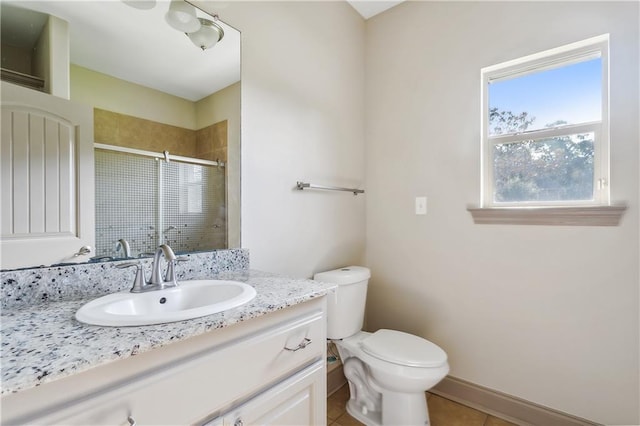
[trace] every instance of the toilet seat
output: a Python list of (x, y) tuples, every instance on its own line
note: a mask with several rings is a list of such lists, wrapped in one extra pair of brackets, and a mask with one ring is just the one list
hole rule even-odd
[[(372, 337), (374, 333), (361, 331), (347, 338), (335, 341), (343, 363), (350, 357), (354, 357), (365, 363), (370, 379), (369, 383), (379, 391), (388, 391), (404, 393), (421, 392), (432, 387), (448, 374), (449, 370), (446, 354), (444, 352), (435, 358), (427, 357), (423, 362), (431, 363), (432, 367), (421, 367), (408, 365), (407, 359), (412, 359), (404, 354), (397, 356), (389, 356), (385, 357), (396, 361), (382, 359), (380, 354), (374, 355), (370, 354), (371, 341), (366, 352), (363, 346), (363, 342)], [(374, 347), (380, 336), (385, 337), (392, 330), (384, 330), (376, 339), (372, 340)], [(425, 342), (436, 347), (436, 345), (416, 336), (412, 336), (421, 342)], [(400, 364), (399, 359), (406, 360)], [(390, 355), (381, 350), (384, 355)], [(439, 364), (439, 360), (446, 360)], [(392, 339), (398, 336), (392, 335)], [(435, 354), (440, 352), (436, 349)], [(379, 341), (387, 341), (383, 339)]]
[(404, 366), (424, 368), (431, 368), (441, 366), (447, 362), (447, 355), (442, 349), (430, 341), (414, 335), (394, 330), (381, 329), (362, 340), (361, 345), (362, 350), (369, 355), (378, 359), (395, 364)]

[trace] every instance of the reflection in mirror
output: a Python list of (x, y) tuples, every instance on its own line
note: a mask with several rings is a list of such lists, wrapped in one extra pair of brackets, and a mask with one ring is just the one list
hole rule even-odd
[[(178, 252), (200, 251), (240, 246), (240, 169), (240, 33), (217, 18), (192, 8), (202, 31), (214, 29), (215, 38), (208, 42), (199, 34), (186, 34), (173, 28), (168, 12), (170, 1), (144, 2), (124, 1), (38, 1), (20, 2), (2, 1), (2, 44), (19, 44), (16, 40), (41, 37), (51, 15), (67, 23), (69, 45), (68, 90), (43, 90), (93, 107), (96, 175), (96, 248), (94, 260), (136, 257), (152, 251), (160, 244), (168, 243)], [(34, 10), (42, 14), (37, 24), (32, 24)]]

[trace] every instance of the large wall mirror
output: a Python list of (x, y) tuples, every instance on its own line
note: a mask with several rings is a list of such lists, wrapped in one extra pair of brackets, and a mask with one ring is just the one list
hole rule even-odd
[[(4, 57), (17, 57), (12, 66), (18, 74), (30, 72), (21, 68), (20, 49), (28, 50), (41, 36), (52, 15), (67, 25), (69, 42), (68, 93), (71, 101), (91, 105), (94, 110), (96, 239), (92, 261), (144, 256), (163, 243), (168, 243), (178, 253), (240, 247), (240, 32), (222, 21), (182, 1), (129, 0), (113, 1), (7, 1), (2, 0), (2, 26), (3, 80), (7, 66)], [(180, 25), (189, 25), (189, 13), (195, 13), (196, 26), (189, 29)], [(173, 22), (166, 17), (167, 11), (181, 12)]]

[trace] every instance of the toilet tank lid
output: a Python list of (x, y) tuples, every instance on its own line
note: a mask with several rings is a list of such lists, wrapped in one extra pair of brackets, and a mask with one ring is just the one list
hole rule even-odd
[(359, 266), (348, 266), (346, 267), (324, 272), (315, 273), (313, 280), (341, 285), (352, 284), (370, 279), (370, 271), (368, 268)]
[(426, 368), (443, 366), (447, 361), (447, 355), (440, 347), (429, 341), (418, 336), (394, 330), (380, 329), (362, 341), (361, 346), (366, 353), (382, 360), (401, 365)]

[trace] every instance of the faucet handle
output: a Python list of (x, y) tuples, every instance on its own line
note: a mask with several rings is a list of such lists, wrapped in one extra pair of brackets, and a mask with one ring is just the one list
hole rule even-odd
[(141, 266), (141, 262), (137, 261), (139, 262), (129, 262), (121, 263), (116, 265), (115, 264), (116, 268), (123, 269), (128, 267)]
[(187, 257), (181, 256), (168, 261), (166, 273), (164, 281), (166, 282), (170, 282), (177, 286), (175, 274), (175, 265), (179, 262), (185, 262), (191, 260)]
[[(176, 258), (175, 254), (171, 248), (168, 244), (163, 244), (158, 247), (158, 250), (162, 251), (162, 253), (167, 261), (171, 261), (176, 259)], [(155, 252), (158, 253), (158, 252), (159, 251)]]
[(126, 258), (130, 258), (131, 256), (131, 251), (130, 246), (127, 240), (123, 238), (121, 238), (116, 242), (115, 247), (115, 251), (118, 252), (122, 247), (124, 257)]
[(130, 292), (134, 293), (138, 293), (144, 291), (144, 287), (146, 283), (144, 275), (143, 266), (141, 261), (136, 262), (127, 262), (116, 265), (116, 267), (121, 269), (131, 267), (136, 267), (136, 274), (134, 279), (134, 283), (130, 291)]

